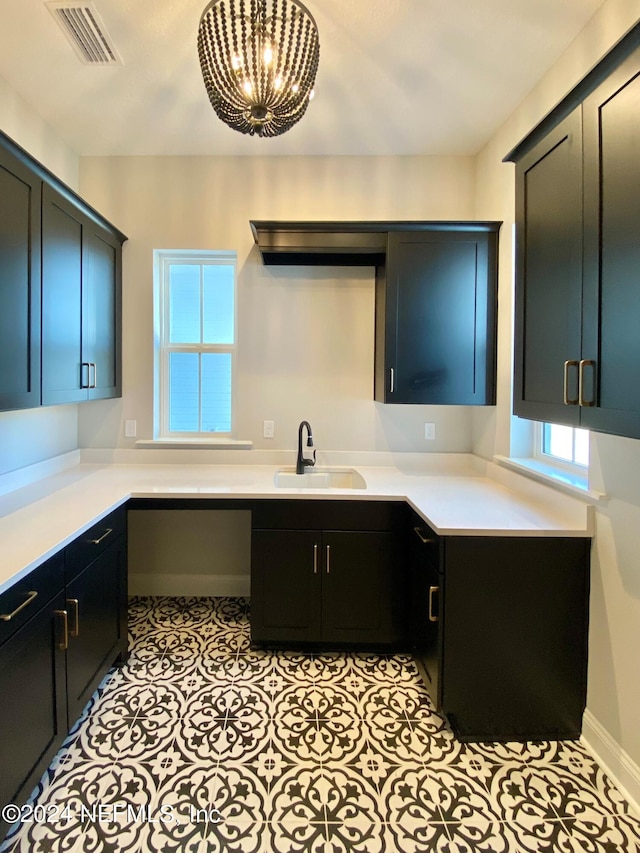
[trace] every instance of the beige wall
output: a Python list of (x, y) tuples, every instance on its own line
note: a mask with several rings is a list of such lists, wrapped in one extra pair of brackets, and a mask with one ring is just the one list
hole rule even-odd
[[(133, 447), (133, 441), (124, 437), (124, 419), (136, 419), (139, 437), (152, 438), (153, 372), (152, 251), (158, 248), (193, 248), (232, 249), (238, 252), (238, 438), (253, 440), (255, 448), (294, 449), (299, 421), (310, 420), (319, 450), (469, 451), (471, 446), (470, 411), (464, 407), (384, 406), (373, 401), (374, 269), (264, 267), (250, 232), (249, 219), (464, 219), (472, 216), (474, 207), (474, 166), (472, 158), (446, 157), (361, 158), (301, 157), (133, 157), (129, 158), (82, 158), (81, 193), (129, 236), (124, 253), (124, 392), (122, 400), (83, 405), (79, 415), (80, 445), (86, 447)], [(424, 442), (424, 421), (436, 421), (437, 441)], [(275, 440), (262, 439), (262, 421), (275, 420)]]
[[(299, 418), (312, 420), (319, 446), (332, 449), (400, 449), (467, 450), (471, 445), (483, 457), (509, 452), (511, 427), (512, 277), (510, 236), (513, 219), (513, 166), (500, 163), (503, 156), (590, 68), (640, 16), (640, 0), (608, 0), (570, 48), (475, 160), (468, 158), (93, 158), (82, 160), (80, 191), (131, 238), (125, 249), (124, 399), (80, 406), (80, 445), (95, 447), (133, 446), (123, 438), (124, 418), (137, 419), (140, 436), (151, 435), (152, 399), (152, 286), (151, 255), (153, 248), (233, 248), (238, 251), (240, 270), (240, 434), (260, 447), (292, 447)], [(504, 220), (501, 240), (498, 407), (478, 410), (383, 407), (371, 402), (373, 295), (372, 275), (364, 271), (265, 269), (253, 249), (248, 223), (249, 218), (372, 219), (472, 218)], [(604, 486), (611, 499), (598, 509), (592, 568), (589, 710), (629, 758), (640, 765), (640, 568), (637, 543), (640, 526), (640, 442), (605, 436), (592, 436), (594, 484)], [(76, 447), (76, 406), (39, 411), (0, 414), (0, 473)], [(0, 127), (72, 186), (77, 184), (78, 158), (0, 79)], [(425, 447), (421, 426), (424, 419), (437, 421), (439, 441)], [(267, 444), (260, 436), (264, 418), (276, 420), (276, 441)]]
[[(590, 478), (594, 487), (604, 489), (611, 499), (596, 509), (596, 534), (592, 554), (592, 573), (588, 710), (636, 765), (640, 764), (640, 570), (638, 539), (640, 524), (640, 441), (591, 434), (592, 467)], [(640, 2), (636, 0), (608, 0), (558, 62), (477, 158), (476, 217), (504, 219), (500, 264), (499, 369), (498, 404), (495, 410), (479, 410), (473, 413), (474, 451), (489, 459), (494, 453), (508, 454), (510, 450), (513, 277), (511, 247), (507, 244), (514, 218), (514, 165), (501, 163), (502, 158), (584, 75), (599, 59), (640, 17)]]

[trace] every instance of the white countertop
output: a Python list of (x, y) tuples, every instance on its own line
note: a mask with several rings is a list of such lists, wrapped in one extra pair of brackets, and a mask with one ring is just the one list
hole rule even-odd
[[(0, 495), (0, 593), (56, 552), (98, 520), (130, 498), (197, 498), (201, 499), (266, 498), (386, 500), (405, 500), (438, 534), (464, 536), (560, 536), (579, 537), (592, 536), (592, 508), (585, 503), (468, 455), (456, 455), (455, 461), (436, 464), (367, 466), (353, 465), (366, 481), (366, 489), (285, 489), (274, 486), (275, 465), (227, 464), (110, 464), (78, 463)], [(77, 461), (78, 453), (68, 455)]]

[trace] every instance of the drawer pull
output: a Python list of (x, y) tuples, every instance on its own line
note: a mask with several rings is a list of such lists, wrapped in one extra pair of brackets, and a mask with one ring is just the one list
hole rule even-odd
[(433, 602), (434, 596), (439, 590), (439, 586), (430, 586), (429, 591), (429, 604), (428, 617), (430, 622), (438, 622), (439, 618), (437, 614), (434, 614), (433, 609)]
[(415, 533), (423, 544), (433, 544), (436, 540), (432, 538), (427, 537), (425, 535), (420, 527), (413, 527)]
[(70, 637), (79, 637), (79, 601), (75, 598), (71, 599), (67, 599), (67, 604), (72, 605), (73, 609), (73, 626), (69, 632)]
[(108, 528), (103, 535), (96, 539), (93, 539), (89, 540), (90, 544), (98, 545), (99, 544), (110, 535), (113, 531), (113, 529), (109, 528)]
[(15, 610), (8, 614), (0, 614), (0, 620), (6, 622), (10, 621), (19, 613), (31, 603), (38, 595), (38, 591), (31, 591), (27, 593), (27, 597), (25, 601), (16, 608)]
[(58, 644), (59, 650), (64, 651), (68, 650), (69, 640), (68, 619), (68, 615), (66, 610), (55, 610), (54, 612), (56, 616), (62, 617), (63, 629), (63, 638)]

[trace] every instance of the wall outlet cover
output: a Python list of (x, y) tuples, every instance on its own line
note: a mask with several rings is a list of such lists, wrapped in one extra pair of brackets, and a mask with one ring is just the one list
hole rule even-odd
[(263, 438), (274, 438), (275, 431), (274, 424), (274, 420), (264, 420), (263, 423)]
[(424, 425), (424, 440), (435, 440), (436, 436), (436, 427), (435, 423), (425, 422)]

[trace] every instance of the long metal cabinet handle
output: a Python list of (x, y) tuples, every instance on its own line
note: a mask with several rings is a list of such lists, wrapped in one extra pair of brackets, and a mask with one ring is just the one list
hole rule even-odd
[[(588, 359), (584, 359), (579, 362), (579, 405), (583, 407), (591, 407), (595, 406), (595, 371), (596, 361)], [(591, 400), (586, 400), (584, 396), (584, 367), (594, 367), (594, 379), (592, 388), (593, 392), (593, 396)]]
[[(81, 367), (80, 388), (91, 388), (91, 363), (87, 362), (81, 362)], [(84, 378), (84, 369), (86, 367), (87, 371), (86, 384)]]
[(67, 604), (72, 605), (73, 609), (73, 627), (69, 633), (71, 637), (79, 637), (79, 601), (75, 598), (67, 599)]
[(433, 602), (434, 596), (439, 590), (439, 586), (430, 586), (429, 590), (429, 594), (428, 617), (430, 622), (439, 622), (439, 616), (433, 612)]
[(326, 547), (326, 573), (329, 574), (330, 572), (330, 547), (328, 544)]
[(431, 544), (435, 542), (435, 540), (431, 538), (425, 536), (421, 528), (417, 526), (413, 528), (415, 533), (423, 544)]
[(69, 642), (68, 619), (68, 615), (66, 610), (54, 610), (55, 615), (61, 617), (63, 621), (63, 638), (58, 644), (58, 649), (65, 652), (68, 648)]
[(19, 613), (31, 603), (38, 595), (38, 591), (28, 591), (26, 600), (10, 613), (8, 614), (0, 614), (0, 620), (6, 622), (10, 621)]
[(317, 574), (318, 570), (318, 546), (316, 542), (313, 547), (313, 570), (314, 574)]
[(103, 535), (96, 539), (88, 540), (90, 544), (98, 545), (112, 533), (114, 529), (108, 528)]
[(395, 391), (395, 373), (394, 368), (390, 368), (390, 393), (394, 393)]
[(569, 376), (569, 368), (572, 367), (579, 369), (579, 362), (576, 360), (566, 360), (564, 364), (563, 393), (563, 399), (564, 405), (570, 406), (579, 404), (579, 398), (570, 398), (568, 390)]
[(90, 382), (89, 388), (96, 388), (97, 386), (97, 367), (96, 363), (89, 363), (90, 367), (94, 368), (93, 369), (93, 383)]

